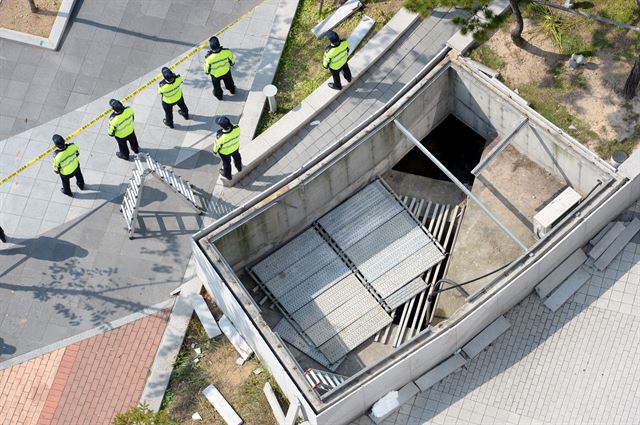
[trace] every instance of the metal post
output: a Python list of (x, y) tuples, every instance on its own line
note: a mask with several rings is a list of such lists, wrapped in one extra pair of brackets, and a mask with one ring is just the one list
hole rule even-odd
[(528, 251), (528, 247), (519, 240), (471, 191), (470, 191), (434, 156), (415, 137), (401, 124), (395, 118), (394, 123), (396, 126), (407, 138), (411, 142), (437, 166), (462, 192), (479, 206), (491, 220), (495, 222), (524, 252)]
[(263, 94), (267, 97), (269, 105), (270, 112), (276, 112), (277, 108), (277, 105), (275, 96), (277, 93), (277, 88), (275, 85), (269, 84), (263, 88)]
[(497, 155), (505, 149), (510, 141), (518, 132), (528, 121), (528, 117), (525, 117), (504, 139), (497, 143), (491, 151), (483, 158), (481, 160), (471, 172), (473, 175), (477, 176), (489, 163), (493, 161)]

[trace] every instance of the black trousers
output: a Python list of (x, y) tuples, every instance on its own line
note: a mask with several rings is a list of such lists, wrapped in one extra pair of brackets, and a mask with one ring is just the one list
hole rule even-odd
[(0, 228), (0, 240), (4, 243), (6, 243), (6, 236), (3, 229), (2, 228), (1, 226)]
[(188, 115), (188, 109), (185, 103), (183, 95), (177, 102), (170, 104), (162, 101), (162, 106), (165, 113), (165, 118), (168, 126), (173, 124), (173, 105), (177, 105), (179, 109), (184, 115)]
[(242, 161), (239, 149), (234, 152), (230, 154), (225, 154), (219, 153), (223, 167), (222, 172), (223, 177), (230, 180), (232, 175), (231, 172), (231, 161), (232, 157), (236, 169), (239, 173), (242, 169)]
[(115, 137), (117, 142), (120, 153), (127, 159), (129, 159), (130, 153), (129, 149), (127, 145), (128, 141), (134, 153), (139, 153), (139, 147), (135, 131), (129, 135), (123, 138)]
[(81, 170), (80, 165), (71, 173), (67, 175), (60, 174), (60, 176), (62, 183), (64, 193), (71, 196), (70, 180), (72, 177), (76, 177), (76, 183), (79, 188), (83, 190), (85, 183)]
[(235, 86), (230, 70), (228, 73), (220, 77), (214, 77), (212, 74), (211, 77), (213, 88), (213, 94), (218, 100), (222, 100), (223, 94), (221, 85), (221, 81), (224, 81), (225, 87), (231, 94), (235, 94)]
[(332, 74), (334, 84), (336, 88), (341, 89), (342, 87), (340, 76), (341, 71), (343, 75), (347, 82), (351, 82), (352, 78), (351, 72), (347, 62), (341, 69), (335, 70), (330, 68), (330, 70)]

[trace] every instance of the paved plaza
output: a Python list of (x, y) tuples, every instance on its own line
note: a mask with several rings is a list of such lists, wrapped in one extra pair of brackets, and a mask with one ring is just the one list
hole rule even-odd
[[(441, 424), (445, 425), (524, 424), (634, 424), (640, 423), (640, 408), (638, 401), (640, 382), (640, 344), (640, 238), (636, 237), (604, 272), (594, 271), (590, 280), (564, 305), (555, 313), (546, 308), (536, 294), (531, 294), (505, 316), (512, 325), (492, 346), (472, 360), (467, 367), (452, 374), (430, 389), (417, 395), (382, 424), (389, 425)], [(373, 424), (367, 417), (363, 417), (354, 424)]]
[(65, 35), (63, 37), (59, 51), (52, 51), (0, 38), (0, 141), (59, 117), (111, 92), (166, 63), (233, 22), (257, 4), (259, 0), (196, 0), (192, 1), (176, 0), (151, 1), (147, 0), (78, 0)]

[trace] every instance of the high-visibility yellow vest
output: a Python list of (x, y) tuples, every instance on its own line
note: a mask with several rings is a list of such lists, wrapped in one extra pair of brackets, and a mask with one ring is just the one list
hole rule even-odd
[(124, 111), (118, 115), (114, 113), (111, 114), (109, 122), (108, 134), (115, 137), (122, 138), (126, 137), (131, 134), (134, 130), (134, 115), (132, 107), (125, 107)]
[(212, 75), (217, 78), (227, 74), (235, 63), (235, 58), (229, 49), (222, 48), (219, 52), (210, 51), (207, 55), (204, 62), (203, 69), (205, 73)]
[(348, 40), (342, 40), (339, 45), (334, 47), (330, 45), (325, 51), (323, 61), (323, 67), (328, 68), (335, 70), (339, 70), (341, 68), (347, 63), (349, 50), (349, 44)]
[(238, 150), (240, 143), (240, 130), (239, 126), (234, 126), (230, 132), (226, 133), (220, 130), (217, 134), (215, 143), (213, 149), (214, 153), (218, 153), (228, 155)]
[(174, 104), (179, 101), (182, 96), (182, 91), (181, 86), (183, 82), (183, 78), (179, 75), (177, 75), (173, 83), (169, 83), (163, 80), (159, 84), (158, 93), (162, 95), (162, 101), (168, 104)]
[(78, 147), (73, 143), (69, 143), (64, 150), (60, 151), (56, 151), (53, 162), (53, 168), (54, 172), (64, 175), (70, 175), (78, 168), (79, 164), (78, 156), (80, 152)]

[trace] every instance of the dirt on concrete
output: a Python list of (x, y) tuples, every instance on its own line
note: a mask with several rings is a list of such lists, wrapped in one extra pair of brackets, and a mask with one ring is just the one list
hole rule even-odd
[(0, 27), (47, 38), (49, 35), (61, 4), (62, 0), (34, 0), (35, 4), (39, 10), (35, 13), (31, 12), (28, 0), (0, 0)]

